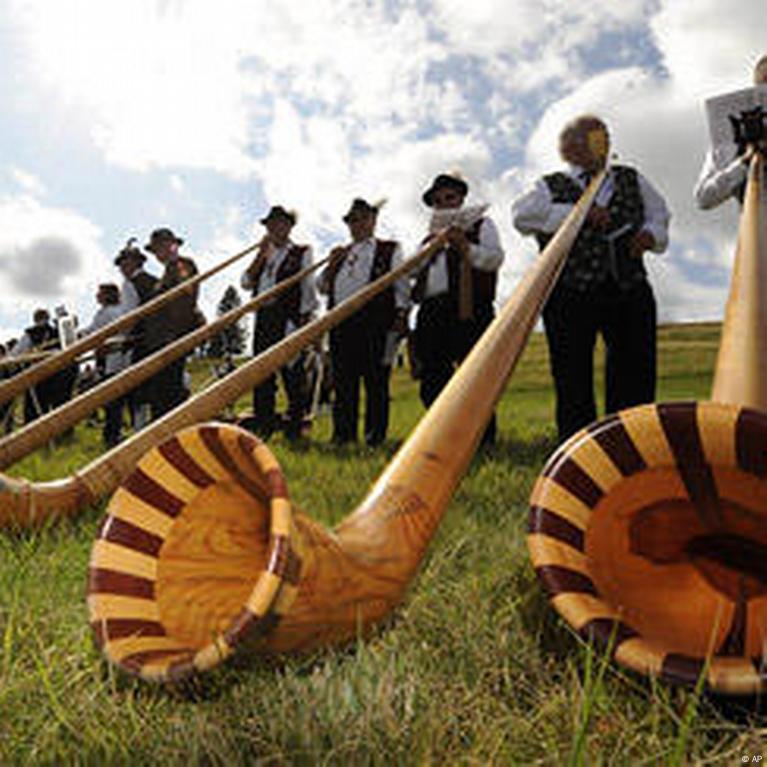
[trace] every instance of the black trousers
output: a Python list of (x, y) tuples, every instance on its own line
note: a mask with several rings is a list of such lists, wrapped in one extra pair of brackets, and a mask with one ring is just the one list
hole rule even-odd
[[(306, 410), (307, 397), (303, 353), (293, 364), (284, 366), (280, 371), (288, 402), (288, 422), (286, 426), (286, 436), (291, 439), (299, 436), (302, 420)], [(263, 438), (268, 438), (278, 425), (275, 411), (277, 386), (276, 375), (272, 375), (253, 390), (253, 405), (255, 429)], [(255, 356), (282, 340), (285, 335), (285, 318), (281, 311), (268, 307), (257, 312), (254, 334), (253, 352)]]
[(148, 381), (149, 401), (152, 419), (155, 420), (176, 407), (187, 399), (189, 393), (184, 385), (184, 377), (186, 357), (183, 356), (169, 364)]
[(387, 330), (381, 327), (376, 327), (354, 317), (330, 332), (330, 344), (335, 395), (333, 406), (333, 441), (340, 443), (357, 441), (360, 389), (360, 381), (364, 384), (366, 400), (364, 427), (365, 442), (372, 446), (382, 443), (387, 433), (389, 417), (389, 381), (391, 368), (383, 364)]
[[(473, 320), (459, 321), (456, 303), (445, 294), (423, 300), (417, 315), (415, 335), (415, 353), (421, 367), (420, 388), (420, 397), (425, 407), (430, 407), (452, 376), (456, 368), (468, 354), (494, 318), (493, 304), (489, 302), (475, 302)], [(493, 413), (481, 442), (488, 444), (494, 443), (496, 432), (496, 419)]]
[(606, 349), (605, 372), (605, 405), (607, 414), (655, 400), (656, 370), (656, 305), (651, 286), (645, 280), (626, 290), (620, 290), (614, 282), (608, 281), (591, 291), (583, 293), (559, 286), (554, 290), (544, 309), (543, 316), (556, 392), (556, 417), (559, 437), (562, 441), (597, 418), (593, 376), (593, 356), (597, 335), (601, 333)]

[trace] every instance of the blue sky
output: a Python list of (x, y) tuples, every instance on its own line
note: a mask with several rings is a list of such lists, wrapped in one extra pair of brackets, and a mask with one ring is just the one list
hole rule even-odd
[[(764, 52), (763, 0), (598, 0), (580, 5), (562, 0), (367, 0), (315, 0), (302, 4), (280, 0), (0, 0), (0, 340), (19, 332), (37, 305), (67, 304), (87, 322), (96, 308), (93, 297), (98, 282), (118, 279), (111, 259), (130, 235), (144, 239), (154, 226), (169, 225), (187, 240), (186, 250), (204, 269), (260, 237), (259, 219), (273, 202), (299, 210), (295, 239), (312, 242), (319, 256), (346, 234), (340, 218), (353, 196), (388, 197), (380, 228), (412, 249), (424, 231), (426, 216), (419, 196), (435, 172), (459, 169), (470, 182), (473, 200), (490, 202), (507, 251), (500, 294), (508, 294), (534, 256), (534, 244), (514, 234), (508, 205), (541, 172), (557, 165), (556, 136), (564, 120), (588, 110), (606, 117), (620, 160), (637, 165), (666, 196), (673, 213), (671, 249), (650, 265), (663, 320), (717, 319), (722, 316), (737, 220), (734, 204), (708, 214), (695, 211), (690, 193), (703, 158), (707, 137), (702, 102), (708, 96), (749, 85), (752, 63)], [(239, 281), (238, 266), (203, 289), (203, 307), (210, 316), (226, 284)]]

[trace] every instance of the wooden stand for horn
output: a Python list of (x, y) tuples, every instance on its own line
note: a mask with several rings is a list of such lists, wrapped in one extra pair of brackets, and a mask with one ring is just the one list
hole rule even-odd
[(112, 497), (108, 516), (92, 552), (88, 597), (91, 626), (108, 659), (127, 671), (152, 680), (175, 680), (209, 669), (242, 647), (269, 653), (295, 651), (351, 640), (383, 618), (402, 598), (456, 486), (471, 459), (489, 417), (511, 373), (600, 184), (602, 176), (589, 187), (565, 223), (358, 508), (331, 533), (292, 510), (284, 479), (268, 449), (241, 429), (212, 424), (185, 430), (143, 457), (136, 470)]
[(551, 457), (536, 484), (531, 499), (529, 547), (534, 567), (554, 607), (581, 635), (603, 644), (622, 665), (676, 683), (694, 685), (702, 675), (708, 690), (722, 694), (752, 694), (765, 691), (764, 659), (767, 630), (767, 331), (764, 313), (767, 309), (767, 211), (763, 187), (763, 160), (758, 155), (751, 164), (728, 305), (712, 394), (713, 403), (685, 402), (642, 406), (611, 415), (573, 436)]

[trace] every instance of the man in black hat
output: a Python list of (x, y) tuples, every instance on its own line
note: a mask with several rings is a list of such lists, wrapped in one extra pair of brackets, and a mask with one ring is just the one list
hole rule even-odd
[(597, 419), (593, 374), (594, 349), (598, 333), (605, 342), (605, 409), (607, 413), (654, 401), (656, 380), (656, 302), (643, 262), (645, 251), (663, 252), (667, 245), (670, 214), (661, 195), (636, 169), (622, 165), (608, 165), (610, 144), (608, 128), (598, 116), (582, 114), (564, 126), (559, 138), (559, 151), (567, 167), (539, 179), (532, 188), (513, 203), (512, 216), (515, 227), (524, 234), (533, 234), (543, 250), (594, 176), (607, 167), (607, 174), (544, 308), (543, 317), (556, 393), (556, 417), (560, 441)]
[[(413, 300), (420, 304), (417, 316), (415, 334), (415, 354), (420, 367), (420, 395), (424, 406), (429, 407), (447, 383), (456, 369), (493, 319), (497, 274), (504, 257), (496, 225), (489, 217), (483, 216), (474, 222), (467, 231), (457, 226), (450, 227), (447, 246), (434, 255), (417, 274), (413, 291)], [(467, 182), (457, 173), (444, 173), (437, 176), (422, 197), (424, 204), (439, 211), (456, 211), (462, 207), (469, 190)], [(495, 439), (495, 418), (493, 414), (483, 437), (483, 444), (492, 444)]]
[[(49, 312), (42, 307), (33, 312), (33, 324), (25, 329), (18, 342), (14, 347), (10, 355), (12, 357), (18, 357), (38, 351), (50, 351), (60, 348), (59, 337), (56, 327), (51, 323)], [(56, 374), (37, 383), (25, 392), (23, 408), (24, 412), (24, 423), (28, 424), (51, 409), (52, 387), (55, 382)]]
[[(407, 329), (408, 287), (407, 280), (403, 278), (364, 306), (356, 313), (331, 331), (330, 341), (335, 397), (333, 405), (334, 443), (356, 442), (359, 401), (360, 379), (364, 382), (366, 397), (365, 422), (365, 442), (371, 446), (379, 444), (386, 438), (389, 415), (389, 384), (391, 360), (386, 358), (387, 346)], [(351, 243), (333, 249), (329, 263), (319, 280), (320, 291), (328, 295), (328, 310), (402, 263), (402, 249), (396, 241), (377, 239), (374, 234), (380, 205), (372, 205), (362, 198), (356, 198), (343, 218), (351, 234)]]
[[(198, 287), (180, 296), (145, 320), (147, 352), (154, 352), (195, 329), (199, 324), (200, 313), (197, 307)], [(164, 271), (156, 285), (152, 297), (164, 293), (196, 275), (198, 271), (194, 261), (179, 254), (179, 248), (184, 241), (167, 228), (160, 228), (153, 231), (144, 249), (153, 254), (164, 267)], [(167, 366), (151, 380), (148, 388), (152, 418), (158, 418), (181, 403), (189, 395), (184, 384), (185, 355)]]
[[(266, 234), (253, 261), (243, 275), (240, 285), (246, 290), (251, 290), (254, 296), (264, 292), (309, 266), (312, 258), (311, 246), (295, 244), (289, 237), (296, 222), (296, 214), (277, 204), (260, 222), (266, 229)], [(254, 355), (258, 355), (307, 322), (317, 307), (318, 301), (313, 279), (306, 278), (264, 306), (256, 313), (253, 346)], [(303, 364), (303, 353), (297, 359), (280, 370), (288, 401), (288, 420), (284, 430), (289, 440), (298, 439), (307, 401), (306, 382)], [(253, 391), (254, 422), (253, 429), (264, 438), (268, 438), (278, 425), (275, 411), (276, 393), (276, 376), (272, 375)]]
[[(159, 279), (144, 270), (146, 257), (136, 245), (136, 238), (131, 238), (113, 261), (124, 277), (120, 290), (120, 306), (123, 314), (128, 313), (153, 298)], [(151, 345), (148, 337), (147, 320), (143, 319), (136, 322), (128, 333), (131, 339), (130, 347), (126, 354), (126, 363), (131, 364), (148, 356), (151, 352)], [(151, 379), (138, 386), (128, 395), (134, 428), (139, 429), (148, 421), (146, 411), (151, 399)]]

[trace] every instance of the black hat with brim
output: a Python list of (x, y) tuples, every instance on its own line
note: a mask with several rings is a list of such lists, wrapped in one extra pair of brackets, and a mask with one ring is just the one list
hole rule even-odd
[(466, 196), (469, 188), (467, 183), (460, 177), (444, 173), (438, 175), (434, 180), (429, 188), (424, 193), (422, 197), (423, 202), (429, 207), (433, 207), (433, 198), (435, 193), (439, 190), (445, 188), (453, 189), (461, 194), (462, 198)]
[(290, 221), (292, 225), (295, 225), (297, 219), (296, 214), (291, 211), (287, 210), (281, 205), (276, 205), (271, 208), (266, 216), (260, 220), (261, 224), (266, 225), (269, 221), (280, 218)]
[(165, 227), (154, 230), (151, 234), (149, 241), (144, 247), (147, 250), (152, 251), (154, 244), (158, 242), (165, 242), (172, 241), (179, 245), (179, 246), (183, 244), (183, 239), (177, 237), (171, 229)]
[(361, 215), (378, 215), (379, 210), (378, 206), (372, 205), (362, 198), (355, 198), (346, 214), (343, 216), (343, 220), (346, 224), (355, 217)]

